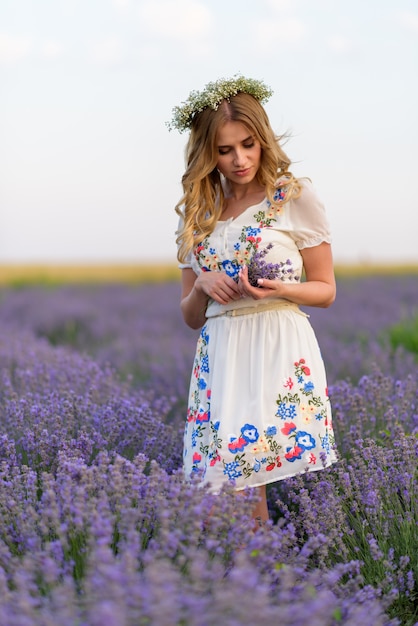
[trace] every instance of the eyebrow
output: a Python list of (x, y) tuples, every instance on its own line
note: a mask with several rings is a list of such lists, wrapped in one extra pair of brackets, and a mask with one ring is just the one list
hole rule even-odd
[[(254, 136), (250, 135), (246, 138), (244, 139), (239, 143), (244, 143), (248, 141), (253, 139), (253, 137)], [(219, 145), (216, 147), (221, 148), (227, 148), (231, 146), (227, 145)]]

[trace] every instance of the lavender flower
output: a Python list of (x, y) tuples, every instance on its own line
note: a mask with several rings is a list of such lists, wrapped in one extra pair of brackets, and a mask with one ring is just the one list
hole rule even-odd
[(294, 274), (292, 263), (290, 259), (284, 262), (274, 263), (270, 263), (265, 260), (266, 254), (272, 249), (273, 245), (271, 243), (262, 249), (255, 252), (252, 256), (248, 263), (248, 280), (252, 286), (257, 287), (259, 279), (263, 279), (289, 281), (290, 280), (298, 281), (299, 277)]
[[(417, 620), (418, 541), (417, 476), (418, 389), (415, 356), (390, 344), (388, 328), (417, 312), (417, 276), (339, 280), (337, 303), (328, 311), (309, 310), (327, 365), (340, 462), (329, 469), (273, 484), (267, 489), (272, 521), (254, 535), (249, 515), (256, 493), (238, 496), (228, 488), (217, 497), (197, 485), (184, 483), (180, 466), (185, 403), (196, 334), (183, 326), (178, 306), (179, 284), (158, 285), (40, 288), (1, 291), (0, 312), (0, 623), (41, 626), (84, 624), (122, 625), (178, 623), (202, 626), (206, 623), (247, 624), (280, 622), (285, 626), (306, 622), (324, 625), (372, 623), (376, 626), (412, 626)], [(270, 271), (265, 252), (260, 253), (261, 272)], [(279, 277), (292, 276), (286, 265), (280, 269)]]

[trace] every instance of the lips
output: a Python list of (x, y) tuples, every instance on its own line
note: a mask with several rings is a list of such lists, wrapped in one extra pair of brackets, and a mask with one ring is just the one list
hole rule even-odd
[(249, 174), (251, 168), (240, 170), (233, 173), (237, 176), (245, 176)]

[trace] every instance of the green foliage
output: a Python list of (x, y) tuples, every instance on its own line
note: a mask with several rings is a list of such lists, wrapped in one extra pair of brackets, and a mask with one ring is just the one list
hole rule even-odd
[(401, 346), (418, 356), (418, 314), (415, 318), (402, 320), (388, 329), (388, 333), (391, 345), (394, 350)]

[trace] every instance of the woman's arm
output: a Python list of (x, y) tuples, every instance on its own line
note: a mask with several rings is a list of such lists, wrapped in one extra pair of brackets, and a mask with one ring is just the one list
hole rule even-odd
[(299, 283), (287, 283), (277, 280), (260, 279), (258, 287), (252, 287), (248, 281), (248, 267), (244, 267), (240, 275), (239, 286), (243, 295), (250, 296), (255, 299), (260, 299), (273, 296), (286, 299), (300, 305), (316, 306), (326, 308), (334, 302), (336, 294), (336, 286), (333, 266), (331, 246), (327, 243), (323, 243), (317, 246), (303, 249), (300, 251), (303, 259), (306, 281)]
[(241, 297), (241, 293), (236, 282), (224, 272), (202, 272), (197, 276), (191, 268), (182, 269), (182, 284), (181, 301), (180, 305), (184, 320), (188, 326), (194, 329), (202, 328), (206, 320), (206, 310), (209, 299), (211, 298), (220, 304), (226, 304)]

